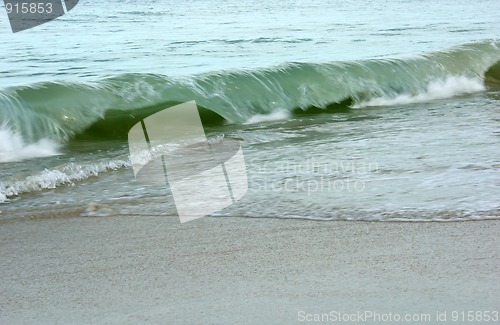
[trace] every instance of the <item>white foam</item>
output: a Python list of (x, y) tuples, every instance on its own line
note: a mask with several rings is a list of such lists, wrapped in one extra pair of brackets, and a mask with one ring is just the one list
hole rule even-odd
[(0, 125), (0, 163), (5, 162), (13, 162), (33, 158), (52, 156), (60, 154), (58, 151), (60, 145), (48, 139), (42, 139), (35, 143), (30, 144), (26, 144), (20, 135), (12, 131), (5, 125)]
[(8, 202), (9, 197), (24, 193), (46, 189), (52, 189), (62, 185), (74, 185), (74, 182), (83, 180), (93, 176), (97, 176), (101, 173), (112, 170), (116, 170), (125, 167), (131, 166), (130, 162), (126, 160), (114, 160), (91, 164), (83, 164), (71, 163), (55, 169), (51, 170), (46, 169), (38, 174), (28, 176), (23, 179), (14, 179), (0, 180), (0, 203)]
[(275, 121), (288, 119), (291, 115), (290, 112), (284, 110), (280, 110), (269, 114), (260, 114), (253, 116), (247, 120), (244, 124), (253, 124), (257, 123)]
[(385, 106), (402, 105), (425, 102), (438, 99), (450, 98), (456, 96), (484, 91), (485, 87), (481, 79), (477, 78), (470, 78), (463, 76), (450, 76), (443, 80), (436, 80), (429, 83), (425, 91), (416, 95), (406, 94), (402, 94), (395, 97), (388, 97), (384, 96), (368, 100), (355, 105), (354, 108), (368, 107), (373, 106)]

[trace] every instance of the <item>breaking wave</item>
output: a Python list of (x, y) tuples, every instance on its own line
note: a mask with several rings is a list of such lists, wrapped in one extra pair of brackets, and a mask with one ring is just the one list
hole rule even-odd
[(7, 126), (0, 126), (0, 163), (9, 162), (13, 162), (33, 158), (44, 157), (58, 155), (59, 144), (49, 139), (41, 139), (34, 143), (26, 144), (21, 135), (18, 134), (11, 131)]
[[(141, 119), (158, 111), (176, 104), (194, 100), (201, 109), (202, 120), (207, 123), (217, 123), (225, 120), (231, 123), (252, 123), (286, 118), (296, 112), (326, 110), (334, 106), (357, 107), (389, 105), (399, 105), (450, 97), (484, 90), (484, 82), (499, 80), (500, 43), (491, 41), (463, 45), (446, 50), (405, 58), (393, 58), (323, 63), (289, 63), (266, 69), (221, 71), (177, 78), (152, 74), (123, 74), (85, 83), (63, 82), (46, 82), (0, 90), (0, 125), (9, 125), (9, 130), (3, 129), (0, 140), (3, 161), (11, 161), (25, 158), (28, 151), (34, 154), (57, 154), (57, 145), (78, 137), (110, 138), (125, 137), (129, 129)], [(27, 146), (35, 146), (27, 150), (21, 150)]]

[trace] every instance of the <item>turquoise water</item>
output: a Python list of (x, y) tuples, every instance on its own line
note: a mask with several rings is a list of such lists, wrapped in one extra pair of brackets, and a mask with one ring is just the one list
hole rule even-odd
[(221, 216), (279, 217), (337, 220), (459, 220), (499, 218), (499, 109), (498, 64), (500, 57), (499, 1), (390, 1), (350, 1), (222, 2), (196, 1), (191, 3), (112, 1), (100, 4), (82, 1), (69, 13), (52, 22), (13, 35), (4, 12), (0, 24), (0, 126), (0, 208), (3, 217), (63, 213), (90, 215), (175, 215), (174, 203), (164, 187), (142, 184), (134, 180), (126, 138), (127, 130), (141, 119), (173, 104), (193, 100), (211, 115), (204, 121), (207, 137), (239, 140), (243, 148), (250, 188), (242, 200), (214, 215)]

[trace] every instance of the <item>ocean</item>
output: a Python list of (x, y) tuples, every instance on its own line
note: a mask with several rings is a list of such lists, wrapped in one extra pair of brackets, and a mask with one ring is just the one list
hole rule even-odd
[[(102, 2), (80, 1), (74, 9), (58, 19), (19, 33), (12, 33), (3, 6), (0, 13), (0, 218), (73, 216), (102, 217), (126, 215), (149, 216), (177, 216), (177, 206), (168, 185), (142, 183), (134, 177), (128, 138), (128, 130), (145, 118), (177, 104), (194, 101), (202, 112), (203, 129), (209, 141), (238, 141), (244, 157), (248, 188), (236, 202), (207, 215), (214, 217), (302, 218), (315, 220), (412, 221), (452, 221), (500, 219), (500, 125), (500, 3), (496, 0), (463, 1), (395, 0), (369, 1), (204, 1), (110, 1)], [(201, 208), (207, 204), (203, 195), (193, 195), (189, 199)]]

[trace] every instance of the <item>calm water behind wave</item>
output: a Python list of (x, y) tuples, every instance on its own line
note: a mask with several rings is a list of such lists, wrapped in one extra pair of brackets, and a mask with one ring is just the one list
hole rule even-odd
[(184, 3), (173, 1), (107, 1), (98, 3), (82, 0), (70, 13), (52, 22), (22, 33), (12, 34), (4, 12), (0, 21), (1, 70), (0, 87), (29, 84), (36, 81), (93, 79), (125, 72), (148, 72), (169, 75), (182, 75), (227, 69), (244, 69), (273, 66), (287, 62), (328, 62), (415, 54), (480, 40), (497, 38), (499, 34), (498, 19), (499, 4), (496, 0), (464, 1), (396, 0), (374, 1), (208, 1), (202, 0)]

